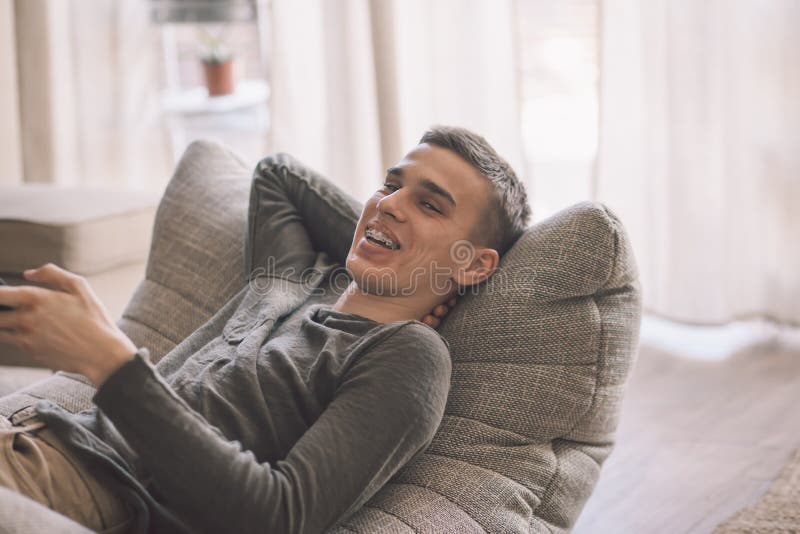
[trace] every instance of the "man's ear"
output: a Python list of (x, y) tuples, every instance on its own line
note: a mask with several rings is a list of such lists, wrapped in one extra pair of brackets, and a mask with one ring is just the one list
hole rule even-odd
[(496, 250), (489, 248), (477, 248), (474, 252), (474, 256), (469, 265), (457, 268), (454, 278), (455, 282), (460, 286), (471, 286), (480, 283), (488, 278), (494, 273), (498, 266), (499, 262), (499, 255)]

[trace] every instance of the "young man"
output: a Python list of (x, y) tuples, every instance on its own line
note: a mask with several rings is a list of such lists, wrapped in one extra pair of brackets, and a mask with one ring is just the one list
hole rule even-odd
[[(523, 231), (530, 216), (524, 189), (509, 166), (481, 136), (459, 128), (437, 127), (426, 132), (417, 146), (387, 172), (385, 182), (364, 205), (346, 261), (349, 285), (332, 306), (314, 305), (296, 318), (273, 324), (262, 316), (263, 307), (275, 304), (263, 287), (251, 283), (216, 314), (226, 324), (221, 332), (206, 324), (179, 345), (156, 368), (148, 362), (147, 348), (138, 348), (116, 327), (83, 279), (51, 265), (24, 273), (28, 280), (50, 284), (55, 290), (29, 287), (0, 288), (0, 302), (15, 309), (0, 313), (0, 340), (16, 343), (44, 366), (84, 374), (97, 388), (93, 408), (75, 416), (46, 401), (36, 405), (36, 417), (17, 427), (0, 418), (0, 439), (8, 443), (0, 454), (0, 483), (96, 530), (112, 532), (322, 532), (348, 517), (377, 492), (400, 468), (430, 445), (445, 410), (451, 367), (447, 342), (419, 317), (434, 325), (460, 290), (487, 280), (497, 268), (500, 257)], [(287, 279), (315, 256), (305, 225), (327, 202), (306, 181), (273, 171), (281, 155), (261, 161), (252, 185), (245, 259), (248, 273), (269, 264), (271, 281)]]

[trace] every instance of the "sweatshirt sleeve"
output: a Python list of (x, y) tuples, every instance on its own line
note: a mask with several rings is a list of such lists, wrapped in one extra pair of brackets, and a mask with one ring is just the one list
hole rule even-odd
[(316, 533), (325, 531), (353, 514), (405, 464), (430, 444), (443, 416), (450, 382), (451, 366), (449, 351), (436, 333), (420, 323), (406, 323), (363, 353), (343, 376), (333, 400), (282, 461), (260, 463), (236, 441), (230, 442), (175, 394), (147, 360), (146, 348), (109, 377), (92, 399), (111, 420), (136, 453), (153, 478), (153, 482), (166, 505), (199, 531)]
[(285, 275), (298, 275), (307, 267), (313, 264), (318, 251), (326, 252), (335, 262), (343, 263), (346, 259), (361, 210), (359, 202), (322, 176), (310, 170), (288, 154), (280, 153), (262, 159), (256, 167), (252, 182), (248, 210), (248, 224), (245, 242), (245, 261), (246, 275), (250, 276), (255, 269), (273, 269)]

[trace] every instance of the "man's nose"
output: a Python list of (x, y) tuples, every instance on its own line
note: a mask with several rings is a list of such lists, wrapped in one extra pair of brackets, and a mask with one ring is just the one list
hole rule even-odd
[(391, 216), (395, 219), (401, 222), (405, 220), (404, 212), (404, 208), (402, 205), (403, 200), (400, 194), (401, 190), (392, 192), (391, 194), (385, 196), (378, 201), (377, 206), (378, 211), (387, 215)]

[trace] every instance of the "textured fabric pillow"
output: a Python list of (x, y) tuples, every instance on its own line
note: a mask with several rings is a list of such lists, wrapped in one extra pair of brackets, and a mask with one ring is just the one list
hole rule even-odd
[[(498, 272), (475, 293), (464, 296), (439, 329), (450, 344), (453, 362), (451, 389), (445, 416), (431, 446), (405, 467), (357, 513), (330, 532), (564, 532), (573, 524), (596, 483), (601, 465), (612, 449), (624, 385), (636, 353), (640, 314), (639, 290), (634, 260), (625, 232), (616, 217), (600, 204), (581, 203), (531, 227), (502, 259)], [(242, 254), (251, 171), (226, 148), (207, 142), (195, 142), (185, 153), (159, 207), (147, 274), (119, 324), (138, 345), (149, 346), (156, 361), (209, 318), (245, 284)], [(89, 400), (92, 389), (52, 381), (70, 378), (61, 374), (33, 387), (32, 394), (77, 408)], [(341, 226), (356, 228), (353, 213), (361, 208), (349, 195), (290, 157), (282, 172), (317, 176), (333, 197), (352, 207), (341, 211)], [(350, 239), (321, 245), (335, 261), (344, 261)], [(24, 396), (0, 398), (0, 412), (24, 404)], [(292, 317), (314, 302), (332, 302), (329, 286), (326, 294), (310, 298)]]
[(125, 311), (119, 325), (139, 346), (149, 347), (153, 361), (157, 361), (207, 320), (245, 284), (243, 246), (246, 229), (247, 206), (253, 169), (229, 149), (211, 142), (198, 141), (191, 144), (183, 155), (159, 205), (144, 281), (140, 284)]
[(580, 203), (530, 228), (503, 258), (499, 269), (477, 293), (464, 296), (439, 330), (450, 344), (453, 367), (451, 388), (444, 419), (432, 444), (422, 456), (399, 473), (347, 527), (368, 533), (372, 521), (405, 530), (463, 532), (566, 532), (574, 523), (598, 479), (601, 464), (612, 449), (623, 390), (636, 353), (640, 316), (640, 304), (636, 270), (628, 241), (618, 219), (600, 204)]
[[(529, 228), (504, 257), (495, 276), (461, 300), (439, 329), (450, 345), (453, 362), (451, 389), (444, 419), (430, 447), (406, 466), (358, 512), (332, 532), (563, 532), (570, 529), (597, 482), (601, 465), (611, 451), (625, 383), (635, 357), (640, 323), (640, 296), (635, 263), (628, 240), (620, 221), (601, 204), (583, 202)], [(323, 196), (335, 200), (348, 197), (342, 190), (287, 155), (261, 163), (280, 166), (274, 171), (316, 181), (330, 190)], [(343, 211), (334, 225), (354, 231), (360, 206)], [(324, 249), (335, 261), (344, 262), (351, 239), (343, 239), (338, 246)], [(333, 302), (329, 285), (324, 296), (311, 296), (292, 316), (302, 313), (311, 302)], [(329, 224), (334, 205), (322, 219)], [(310, 221), (309, 233), (320, 233)]]

